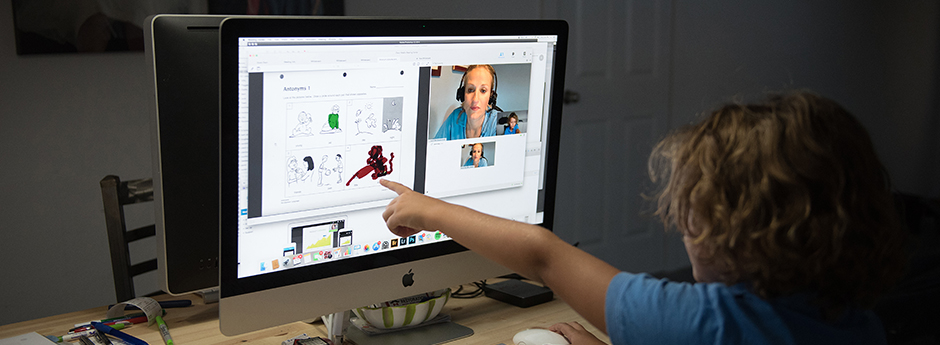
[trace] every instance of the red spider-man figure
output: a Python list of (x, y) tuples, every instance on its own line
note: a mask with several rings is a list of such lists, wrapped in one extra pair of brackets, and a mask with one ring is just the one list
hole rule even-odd
[[(369, 157), (366, 161), (367, 165), (356, 172), (349, 180), (346, 184), (346, 187), (350, 185), (353, 179), (366, 177), (371, 171), (372, 175), (372, 179), (375, 180), (383, 176), (390, 174), (393, 170), (392, 160), (394, 159), (394, 153), (390, 153), (390, 158), (386, 159), (383, 155), (383, 149), (381, 145), (373, 145), (369, 152)], [(385, 166), (386, 162), (388, 163), (388, 167)]]

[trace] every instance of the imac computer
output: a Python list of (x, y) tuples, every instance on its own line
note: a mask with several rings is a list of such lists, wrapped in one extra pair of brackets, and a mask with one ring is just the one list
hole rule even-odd
[(218, 29), (225, 16), (199, 15), (156, 15), (148, 18), (144, 25), (146, 38), (145, 54), (152, 70), (154, 93), (152, 118), (155, 221), (157, 237), (158, 270), (163, 291), (176, 295), (199, 291), (218, 290), (219, 188), (219, 124), (218, 85), (219, 50)]
[[(511, 271), (468, 250), (434, 229), (401, 239), (388, 230), (381, 214), (396, 194), (379, 185), (380, 178), (396, 181), (428, 195), (501, 217), (551, 227), (553, 219), (561, 108), (568, 26), (563, 20), (450, 20), (275, 18), (228, 18), (220, 28), (221, 166), (220, 328), (223, 334), (233, 335), (507, 274)], [(467, 69), (484, 68), (494, 75), (493, 87), (481, 136), (468, 139), (455, 130), (464, 114), (461, 104)], [(511, 118), (514, 112), (518, 130), (506, 130), (499, 118)]]

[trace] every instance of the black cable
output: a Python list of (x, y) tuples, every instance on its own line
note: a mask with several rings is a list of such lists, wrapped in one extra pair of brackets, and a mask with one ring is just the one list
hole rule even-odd
[(468, 292), (463, 292), (464, 288), (464, 285), (462, 285), (455, 291), (451, 293), (451, 297), (455, 298), (464, 299), (474, 298), (483, 295), (484, 292), (483, 287), (486, 286), (486, 280), (481, 280), (483, 281), (469, 283), (477, 288), (473, 290)]

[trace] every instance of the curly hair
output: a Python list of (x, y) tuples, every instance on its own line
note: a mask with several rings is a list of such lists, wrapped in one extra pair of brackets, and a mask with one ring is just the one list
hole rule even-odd
[(899, 225), (890, 190), (888, 175), (878, 158), (866, 130), (853, 116), (833, 101), (804, 91), (770, 95), (762, 104), (728, 104), (712, 112), (701, 123), (681, 128), (656, 145), (649, 162), (651, 178), (662, 183), (658, 196), (656, 213), (668, 228), (674, 228), (690, 238), (699, 249), (697, 260), (720, 270), (719, 280), (727, 284), (748, 282), (753, 292), (765, 299), (797, 293), (812, 293), (815, 303), (826, 318), (833, 318), (847, 308), (868, 308), (900, 278), (906, 261), (903, 252), (904, 233)]

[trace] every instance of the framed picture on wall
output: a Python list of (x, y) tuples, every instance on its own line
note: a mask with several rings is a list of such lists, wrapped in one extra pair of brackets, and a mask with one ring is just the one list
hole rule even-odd
[(280, 15), (344, 15), (344, 0), (308, 0), (288, 1), (266, 0), (124, 0), (120, 1), (98, 0), (12, 0), (17, 54), (93, 53), (123, 51), (143, 51), (143, 24), (148, 16), (162, 13), (185, 14)]

